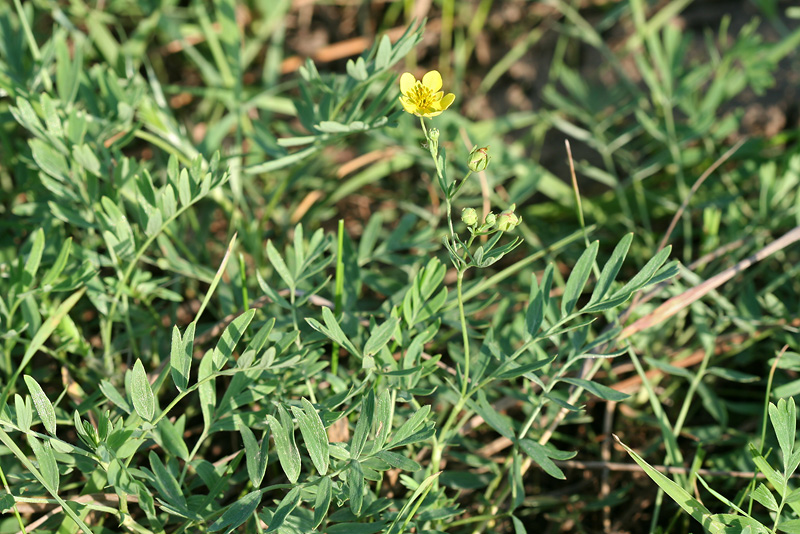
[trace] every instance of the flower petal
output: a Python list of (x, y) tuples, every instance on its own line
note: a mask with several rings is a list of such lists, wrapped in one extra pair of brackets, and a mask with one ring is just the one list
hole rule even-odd
[(438, 91), (442, 88), (442, 79), (440, 74), (437, 70), (432, 70), (425, 74), (422, 80), (423, 85), (424, 85), (434, 93)]
[(406, 72), (400, 78), (400, 89), (402, 94), (407, 94), (409, 90), (413, 87), (416, 82), (416, 79), (412, 73)]
[(455, 95), (453, 93), (449, 93), (443, 97), (439, 104), (441, 106), (442, 110), (446, 110), (452, 104), (455, 99)]
[(399, 97), (401, 104), (406, 112), (413, 114), (418, 115), (418, 107), (414, 104), (404, 97)]

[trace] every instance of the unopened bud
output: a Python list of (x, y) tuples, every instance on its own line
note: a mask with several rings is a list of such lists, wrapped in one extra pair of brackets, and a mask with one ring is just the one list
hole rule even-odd
[(431, 150), (434, 154), (438, 153), (438, 142), (440, 134), (439, 130), (436, 128), (431, 128), (428, 133), (428, 139), (430, 144)]
[(488, 153), (489, 147), (486, 147), (473, 149), (469, 156), (468, 163), (468, 168), (473, 172), (480, 172), (486, 169), (491, 159)]
[(468, 226), (473, 226), (477, 223), (478, 219), (478, 215), (475, 209), (470, 207), (462, 209), (461, 220)]
[(514, 213), (515, 208), (515, 204), (508, 209), (502, 212), (497, 218), (497, 229), (503, 232), (508, 232), (514, 228), (522, 222), (522, 219)]
[(485, 220), (485, 224), (489, 227), (493, 227), (497, 221), (497, 217), (494, 213), (490, 212), (486, 215)]

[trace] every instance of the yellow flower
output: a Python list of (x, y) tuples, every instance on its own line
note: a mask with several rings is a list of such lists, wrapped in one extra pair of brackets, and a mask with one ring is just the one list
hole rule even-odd
[(420, 117), (434, 117), (440, 114), (452, 104), (455, 98), (454, 94), (450, 93), (446, 95), (441, 91), (442, 85), (442, 79), (439, 71), (433, 70), (425, 74), (420, 82), (415, 76), (407, 72), (400, 77), (400, 88), (402, 95), (399, 99), (405, 111)]

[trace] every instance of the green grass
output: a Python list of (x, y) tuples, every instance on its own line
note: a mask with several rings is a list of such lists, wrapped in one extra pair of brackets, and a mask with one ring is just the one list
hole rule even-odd
[[(0, 7), (0, 424), (0, 532), (105, 532), (458, 533), (509, 532), (800, 532), (794, 475), (797, 465), (795, 395), (800, 392), (798, 213), (800, 165), (792, 105), (775, 99), (798, 64), (796, 10), (775, 2), (752, 2), (763, 20), (741, 25), (737, 16), (680, 31), (702, 3), (628, 0), (582, 9), (577, 2), (434, 2), (426, 13), (417, 2), (314, 2), (312, 7), (271, 0), (14, 2)], [(456, 99), (451, 109), (422, 123), (399, 106), (399, 75), (408, 69), (417, 77), (436, 67)], [(303, 46), (313, 29), (334, 42), (365, 36), (370, 47), (342, 58), (296, 61), (293, 47)], [(782, 105), (787, 123), (769, 136), (750, 128), (759, 106)], [(474, 148), (489, 146), (489, 165), (474, 164)], [(478, 221), (460, 220), (463, 208), (474, 208)], [(491, 209), (501, 226), (483, 219)]]

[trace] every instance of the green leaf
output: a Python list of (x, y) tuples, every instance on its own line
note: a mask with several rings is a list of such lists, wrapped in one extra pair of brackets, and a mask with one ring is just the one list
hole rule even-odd
[(201, 360), (198, 370), (198, 392), (200, 401), (200, 405), (204, 423), (204, 429), (207, 431), (211, 426), (216, 405), (216, 391), (213, 364), (213, 350), (208, 350)]
[(164, 219), (170, 219), (176, 214), (177, 208), (177, 203), (174, 189), (171, 184), (167, 184), (161, 189), (160, 202), (160, 208)]
[(527, 333), (532, 337), (536, 336), (544, 317), (544, 308), (545, 298), (544, 291), (539, 286), (537, 279), (536, 274), (532, 272), (531, 277), (531, 287), (529, 295), (529, 304), (526, 310), (526, 325)]
[(388, 343), (395, 331), (400, 321), (399, 317), (391, 317), (382, 324), (372, 331), (370, 338), (367, 341), (364, 346), (363, 352), (365, 356), (371, 356), (375, 355)]
[(67, 264), (71, 252), (72, 238), (68, 237), (64, 242), (58, 256), (52, 266), (41, 280), (41, 285), (44, 287), (51, 285), (56, 281), (63, 271)]
[(158, 236), (161, 232), (163, 224), (163, 217), (161, 211), (156, 208), (145, 203), (142, 203), (141, 206), (143, 209), (145, 216), (145, 222), (143, 226), (145, 227), (145, 234), (149, 237)]
[(358, 458), (360, 455), (366, 442), (373, 423), (374, 408), (375, 404), (374, 393), (371, 389), (366, 396), (362, 399), (361, 409), (355, 429), (350, 444), (350, 453), (352, 458)]
[(141, 418), (147, 421), (152, 421), (155, 411), (155, 400), (153, 392), (143, 365), (140, 359), (137, 359), (133, 369), (131, 380), (131, 396), (135, 411)]
[(800, 499), (800, 488), (795, 488), (797, 489), (792, 490), (786, 498), (785, 501), (788, 503), (797, 503)]
[(722, 378), (722, 379), (740, 383), (750, 383), (760, 380), (759, 376), (731, 369), (719, 367), (709, 367), (705, 373), (708, 374)]
[(779, 398), (777, 406), (771, 402), (768, 407), (770, 420), (779, 443), (784, 460), (785, 465), (792, 453), (796, 434), (796, 409), (794, 399), (790, 397), (788, 400)]
[(514, 534), (527, 534), (527, 531), (524, 525), (521, 520), (520, 520), (515, 516), (511, 516), (514, 529)]
[(383, 69), (388, 65), (391, 55), (392, 46), (388, 35), (384, 34), (381, 38), (375, 55), (375, 67), (378, 69)]
[(95, 175), (100, 175), (101, 171), (101, 163), (90, 147), (84, 143), (73, 147), (72, 152), (73, 160), (86, 170)]
[(69, 171), (67, 160), (64, 156), (49, 145), (38, 139), (32, 139), (29, 142), (34, 160), (41, 170), (61, 182), (66, 182)]
[(386, 389), (379, 395), (375, 417), (377, 427), (374, 445), (374, 450), (381, 450), (386, 442), (391, 431), (392, 427), (392, 422), (394, 407), (390, 391)]
[[(435, 433), (435, 424), (432, 422), (425, 422), (420, 429), (402, 440), (393, 440), (388, 448), (394, 448), (425, 441), (432, 437)], [(432, 393), (423, 393), (424, 397)]]
[(300, 475), (301, 463), (299, 452), (295, 443), (293, 429), (290, 418), (283, 407), (279, 406), (278, 410), (282, 421), (288, 419), (289, 424), (285, 426), (281, 423), (272, 415), (267, 415), (266, 417), (272, 433), (280, 464), (289, 481), (294, 484)]
[(184, 391), (187, 387), (191, 371), (193, 344), (196, 322), (191, 322), (182, 337), (177, 326), (173, 326), (170, 360), (172, 379), (179, 391)]
[(8, 493), (4, 493), (0, 498), (0, 513), (5, 513), (13, 509), (16, 502), (14, 496)]
[(496, 368), (501, 371), (499, 374), (492, 373), (492, 375), (499, 379), (511, 379), (516, 378), (530, 372), (540, 369), (553, 362), (557, 356), (555, 353), (553, 356), (527, 364), (523, 365), (516, 364), (516, 362), (511, 361), (503, 367), (509, 367), (506, 371), (501, 367)]
[[(429, 476), (418, 486), (410, 498), (405, 503), (386, 534), (399, 534), (404, 531), (406, 526), (419, 506), (414, 506), (417, 500), (424, 497), (430, 490), (434, 481), (439, 477), (442, 472), (440, 471)], [(400, 522), (402, 517), (406, 517), (402, 523)], [(412, 506), (414, 507), (412, 511)]]
[(297, 506), (299, 504), (301, 495), (301, 486), (296, 486), (282, 499), (271, 519), (266, 533), (273, 532), (283, 525), (286, 519)]
[(214, 350), (214, 354), (213, 358), (215, 370), (220, 370), (232, 355), (236, 345), (238, 343), (254, 316), (256, 309), (254, 308), (243, 313), (228, 325), (223, 333)]
[(524, 483), (522, 479), (522, 456), (518, 448), (514, 448), (512, 452), (512, 466), (508, 473), (508, 484), (511, 489), (512, 499), (509, 507), (509, 511), (513, 511), (523, 504), (525, 495)]
[(782, 521), (778, 526), (778, 530), (779, 530), (788, 534), (800, 534), (800, 519), (794, 519), (790, 520)]
[(192, 197), (191, 188), (188, 171), (185, 167), (181, 172), (179, 177), (179, 181), (177, 185), (178, 189), (178, 195), (181, 205), (187, 206), (191, 204)]
[(266, 246), (267, 256), (278, 274), (291, 290), (294, 288), (296, 283), (286, 264), (280, 254), (269, 239)]
[(486, 423), (503, 436), (513, 441), (515, 438), (515, 433), (513, 428), (506, 417), (499, 414), (489, 403), (483, 390), (478, 391), (478, 403), (472, 403), (476, 412), (483, 418)]
[(43, 127), (39, 118), (30, 102), (19, 95), (16, 100), (17, 108), (9, 108), (17, 121), (31, 131), (43, 131)]
[(628, 295), (645, 286), (655, 274), (668, 258), (671, 252), (671, 246), (667, 246), (656, 254), (628, 283), (619, 290), (613, 294), (611, 298)]
[(325, 326), (321, 325), (319, 322), (312, 318), (306, 318), (307, 323), (313, 328), (326, 336), (333, 341), (341, 345), (352, 354), (361, 358), (361, 353), (347, 337), (344, 333), (330, 308), (326, 307), (322, 307), (322, 314)]
[(173, 505), (177, 504), (181, 508), (186, 508), (186, 501), (178, 481), (164, 465), (155, 451), (151, 450), (149, 454), (149, 460), (152, 472), (155, 477), (155, 486), (167, 502)]
[(422, 408), (414, 412), (412, 416), (396, 431), (389, 443), (389, 447), (393, 447), (397, 444), (403, 441), (414, 433), (421, 425), (425, 423), (427, 417), (431, 410), (430, 405), (424, 405)]
[(756, 489), (750, 494), (754, 499), (769, 510), (776, 512), (778, 511), (778, 504), (775, 498), (769, 489), (761, 482)]
[[(366, 523), (352, 523), (354, 522), (339, 523), (326, 527), (325, 534), (375, 534), (383, 531), (386, 524), (385, 520), (376, 522)], [(419, 531), (428, 534), (439, 534), (440, 531)]]
[(24, 375), (24, 380), (32, 398), (36, 410), (47, 432), (52, 436), (56, 436), (56, 419), (54, 407), (36, 380), (27, 375)]
[(152, 207), (156, 207), (157, 205), (155, 186), (152, 177), (147, 169), (142, 169), (142, 174), (135, 175), (135, 178), (137, 189), (143, 198), (144, 203)]
[(256, 272), (256, 278), (260, 288), (269, 299), (283, 308), (290, 311), (292, 310), (292, 305), (282, 296), (269, 285), (263, 278), (259, 272)]
[(109, 381), (104, 379), (100, 381), (99, 387), (101, 391), (109, 401), (110, 401), (116, 406), (120, 408), (127, 413), (131, 413), (132, 409), (129, 403)]
[(680, 486), (663, 474), (656, 470), (631, 449), (620, 441), (618, 437), (614, 435), (614, 437), (617, 441), (654, 482), (682, 508), (687, 513), (700, 523), (704, 528), (713, 534), (722, 534), (726, 532), (725, 525), (716, 517), (699, 501)]
[(176, 425), (184, 426), (182, 422), (174, 424), (164, 417), (159, 421), (158, 426), (162, 441), (163, 448), (168, 452), (173, 455), (184, 460), (188, 461), (189, 457), (189, 452), (186, 443), (183, 438), (182, 433), (177, 430)]
[(349, 463), (347, 474), (347, 483), (349, 490), (350, 507), (352, 511), (356, 516), (360, 515), (363, 503), (364, 483), (364, 475), (360, 463), (354, 460)]
[(28, 288), (32, 287), (34, 279), (38, 270), (41, 260), (45, 244), (45, 237), (43, 229), (39, 228), (34, 232), (33, 236), (31, 249), (26, 259), (24, 270), (26, 276), (23, 282), (25, 287)]
[(324, 519), (327, 514), (332, 498), (332, 483), (330, 477), (325, 476), (321, 479), (320, 483), (317, 487), (317, 492), (314, 507), (314, 513), (313, 520), (314, 528), (318, 527)]
[(389, 451), (380, 451), (376, 456), (392, 466), (407, 471), (417, 471), (421, 469), (421, 467), (419, 463), (400, 454)]
[(22, 398), (19, 394), (15, 394), (14, 398), (17, 423), (18, 428), (23, 432), (27, 433), (30, 429), (32, 423), (33, 411), (30, 401), (30, 397)]
[(256, 488), (260, 487), (261, 482), (265, 473), (266, 461), (262, 461), (261, 454), (262, 451), (251, 429), (243, 422), (238, 414), (234, 416), (234, 421), (237, 429), (240, 433), (245, 447), (245, 455), (247, 471), (252, 484)]
[(67, 45), (62, 34), (57, 34), (54, 48), (56, 57), (56, 86), (62, 105), (68, 107), (73, 101), (77, 93), (79, 85), (81, 69), (83, 68), (83, 39), (71, 39), (73, 53), (75, 57), (74, 62), (70, 56), (70, 46)]
[(788, 490), (783, 476), (774, 469), (751, 443), (749, 449), (750, 454), (757, 469), (764, 474), (767, 479), (781, 496), (785, 495)]
[(594, 241), (583, 253), (577, 262), (570, 275), (565, 287), (562, 299), (562, 317), (566, 317), (575, 309), (577, 302), (590, 275), (599, 247), (599, 241)]
[(582, 379), (569, 377), (565, 377), (560, 380), (582, 388), (591, 393), (605, 400), (614, 401), (620, 401), (628, 398), (629, 395), (600, 384)]
[(602, 300), (609, 290), (619, 272), (626, 257), (633, 239), (633, 234), (631, 233), (625, 235), (615, 248), (611, 256), (604, 266), (602, 270), (587, 307)]
[(249, 517), (251, 517), (261, 502), (263, 494), (260, 490), (255, 490), (251, 492), (235, 501), (218, 519), (208, 527), (208, 532), (216, 532), (227, 528), (228, 533), (242, 525)]
[(309, 147), (278, 158), (267, 161), (263, 163), (245, 169), (245, 174), (261, 174), (270, 172), (287, 167), (303, 160), (314, 154), (320, 150), (320, 146), (316, 144)]
[(33, 451), (39, 465), (39, 469), (44, 480), (46, 489), (52, 493), (57, 493), (59, 488), (60, 475), (55, 457), (49, 441), (42, 442), (32, 435), (28, 435), (28, 441)]
[(295, 407), (291, 407), (299, 426), (302, 435), (312, 461), (320, 475), (324, 476), (327, 473), (329, 465), (328, 439), (322, 422), (315, 408), (307, 399), (303, 398), (301, 402), (303, 406), (302, 410)]
[(563, 473), (549, 457), (547, 448), (535, 441), (530, 439), (523, 439), (519, 441), (520, 447), (528, 454), (532, 461), (538, 464), (546, 473), (555, 478), (563, 480), (567, 478)]

